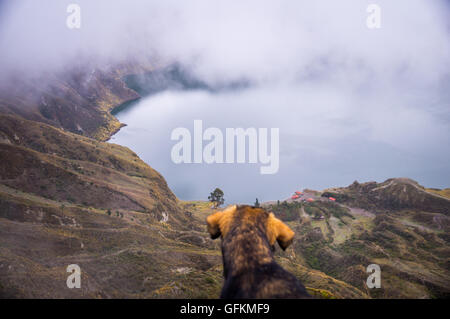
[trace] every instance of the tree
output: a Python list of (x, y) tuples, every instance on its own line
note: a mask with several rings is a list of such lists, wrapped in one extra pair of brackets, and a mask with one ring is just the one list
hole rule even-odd
[(107, 211), (108, 216), (111, 216), (111, 211), (109, 208)]
[(260, 204), (257, 197), (256, 200), (254, 204), (254, 207), (260, 207)]
[(220, 206), (224, 203), (224, 194), (222, 190), (218, 188), (217, 188), (212, 192), (211, 191), (210, 196), (208, 196), (208, 200), (214, 204), (214, 208), (216, 208)]

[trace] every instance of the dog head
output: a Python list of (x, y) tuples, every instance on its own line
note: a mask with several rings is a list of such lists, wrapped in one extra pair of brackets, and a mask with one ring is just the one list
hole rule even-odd
[(270, 245), (273, 246), (276, 240), (283, 250), (284, 250), (291, 244), (295, 233), (285, 224), (282, 221), (275, 217), (273, 213), (269, 213), (263, 209), (249, 206), (238, 206), (234, 205), (229, 207), (222, 211), (217, 212), (207, 217), (207, 227), (212, 239), (215, 239), (221, 236), (224, 239), (232, 227), (262, 227), (262, 228), (266, 235)]

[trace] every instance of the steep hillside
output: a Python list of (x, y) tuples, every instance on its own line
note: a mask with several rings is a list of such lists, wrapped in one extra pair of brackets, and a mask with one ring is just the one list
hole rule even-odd
[[(207, 242), (203, 227), (191, 217), (184, 214), (162, 176), (143, 162), (129, 149), (113, 144), (105, 143), (64, 131), (46, 124), (27, 120), (11, 115), (0, 115), (0, 296), (18, 298), (69, 297), (160, 297), (177, 276), (185, 279), (188, 271), (194, 278), (188, 283), (200, 286), (199, 277), (204, 277), (207, 281), (209, 268), (220, 261), (218, 250), (206, 251)], [(66, 266), (74, 263), (81, 266), (83, 273), (83, 289), (71, 290), (66, 287)], [(191, 288), (182, 293), (174, 292), (169, 296), (202, 296), (203, 290)], [(200, 245), (194, 246), (190, 241)]]
[(151, 63), (147, 60), (131, 62), (123, 65), (109, 66), (91, 66), (87, 64), (73, 67), (58, 74), (45, 73), (33, 78), (24, 77), (20, 74), (13, 74), (7, 83), (0, 83), (0, 113), (17, 115), (26, 119), (42, 122), (67, 130), (71, 132), (101, 140), (106, 140), (121, 127), (120, 122), (109, 112), (115, 107), (125, 102), (134, 100), (140, 97), (138, 93), (127, 86), (123, 79), (126, 75), (152, 71), (158, 63)]
[[(206, 251), (208, 245), (202, 224), (184, 214), (162, 176), (139, 159), (137, 155), (127, 148), (99, 141), (108, 138), (118, 126), (117, 121), (109, 114), (109, 110), (126, 100), (138, 97), (136, 93), (125, 87), (121, 79), (128, 72), (143, 72), (132, 64), (117, 67), (107, 75), (97, 70), (90, 74), (74, 72), (60, 77), (52, 76), (45, 86), (37, 80), (26, 83), (12, 79), (9, 86), (1, 88), (0, 105), (0, 296), (17, 298), (30, 297), (74, 298), (79, 297), (204, 297), (216, 295), (194, 286), (202, 284), (201, 278), (209, 280), (210, 267), (221, 263), (218, 250)], [(69, 290), (65, 283), (67, 277), (66, 266), (73, 263), (79, 264), (83, 274), (83, 287), (79, 290)], [(186, 290), (171, 286), (177, 277), (187, 281)], [(215, 272), (216, 278), (220, 277), (220, 269)], [(217, 281), (216, 290), (221, 287)]]
[(162, 176), (140, 160), (136, 154), (124, 147), (113, 144), (104, 143), (88, 138), (69, 133), (45, 124), (24, 120), (14, 116), (0, 115), (0, 133), (3, 143), (0, 144), (1, 154), (0, 178), (3, 185), (54, 200), (71, 202), (101, 209), (116, 209), (126, 208), (138, 211), (154, 212), (160, 214), (165, 209), (173, 211), (177, 209), (175, 202), (175, 197), (169, 189)]
[(435, 212), (450, 215), (450, 207), (448, 198), (435, 191), (433, 192), (429, 191), (411, 179), (404, 178), (389, 179), (382, 183), (370, 182), (360, 184), (356, 181), (351, 185), (345, 188), (336, 188), (327, 190), (324, 196), (334, 196), (339, 202), (357, 205), (358, 207), (375, 210), (385, 211), (394, 210), (394, 211), (411, 208), (431, 212)]
[[(448, 215), (450, 201), (428, 193), (414, 181), (407, 179), (390, 179), (382, 183), (353, 184), (348, 187), (330, 189), (308, 196), (314, 198), (313, 202), (300, 200), (266, 205), (281, 218), (290, 224), (297, 234), (293, 247), (301, 264), (323, 272), (332, 277), (343, 281), (375, 298), (423, 298), (446, 297), (450, 296), (450, 248), (449, 243), (450, 219)], [(373, 263), (380, 265), (382, 273), (382, 287), (378, 289), (369, 289), (364, 285), (367, 278), (366, 267)], [(331, 194), (337, 199), (337, 203), (328, 199)]]

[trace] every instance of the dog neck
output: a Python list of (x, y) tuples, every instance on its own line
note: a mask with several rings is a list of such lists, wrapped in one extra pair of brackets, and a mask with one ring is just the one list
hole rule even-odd
[(264, 230), (258, 227), (251, 227), (241, 226), (233, 229), (229, 232), (224, 240), (222, 240), (222, 251), (224, 266), (224, 275), (226, 279), (229, 276), (236, 276), (250, 274), (254, 273), (255, 270), (274, 261), (273, 253), (273, 249), (270, 245)]

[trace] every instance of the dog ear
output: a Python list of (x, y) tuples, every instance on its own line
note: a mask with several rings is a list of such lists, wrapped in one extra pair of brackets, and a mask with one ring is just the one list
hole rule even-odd
[(223, 211), (219, 211), (207, 217), (207, 220), (206, 218), (208, 232), (210, 233), (212, 239), (216, 239), (217, 238), (221, 235), (219, 221), (220, 223), (220, 219), (223, 215)]
[(273, 213), (270, 213), (269, 217), (268, 226), (268, 232), (270, 244), (274, 246), (275, 239), (283, 250), (284, 250), (292, 243), (295, 233), (285, 224), (282, 221), (275, 217)]
[(220, 211), (208, 216), (206, 220), (208, 232), (210, 233), (212, 239), (215, 239), (222, 235), (224, 236), (228, 230), (232, 219), (233, 214), (236, 210), (237, 207), (235, 205), (227, 208), (224, 211)]

